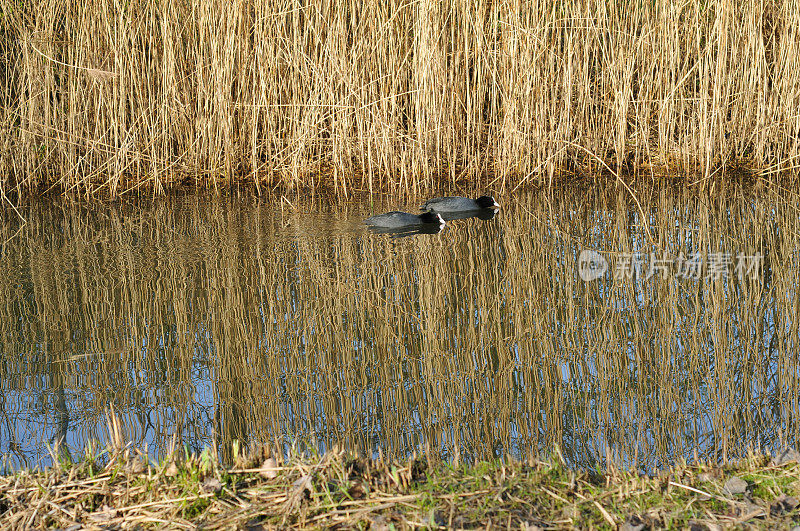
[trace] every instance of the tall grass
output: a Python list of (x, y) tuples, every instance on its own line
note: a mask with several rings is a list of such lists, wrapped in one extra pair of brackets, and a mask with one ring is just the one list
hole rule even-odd
[(354, 190), (418, 192), (459, 183), (502, 189), (551, 179), (563, 172), (593, 173), (603, 168), (712, 175), (716, 169), (742, 166), (768, 176), (800, 165), (800, 11), (792, 0), (731, 2), (726, 0), (700, 2), (600, 0), (508, 0), (492, 2), (409, 0), (371, 2), (271, 0), (247, 1), (200, 0), (195, 2), (0, 0), (0, 193), (28, 192), (54, 187), (73, 193), (129, 193), (147, 185), (157, 192), (180, 181), (215, 187), (232, 180), (252, 180), (260, 187), (326, 187), (345, 195)]
[[(775, 194), (755, 202), (732, 193), (709, 202), (677, 192), (638, 192), (655, 244), (646, 243), (640, 215), (631, 212), (629, 195), (587, 193), (579, 205), (572, 196), (523, 195), (491, 221), (452, 222), (440, 235), (395, 239), (354, 233), (366, 212), (360, 205), (299, 203), (297, 212), (246, 202), (163, 202), (135, 207), (33, 206), (21, 212), (29, 221), (17, 236), (14, 216), (0, 230), (0, 382), (0, 439), (3, 452), (32, 457), (51, 438), (63, 433), (74, 446), (91, 437), (103, 438), (104, 414), (110, 403), (124, 421), (126, 437), (161, 455), (177, 430), (189, 446), (231, 448), (231, 441), (307, 441), (328, 449), (334, 445), (397, 457), (429, 449), (453, 457), (524, 456), (559, 445), (569, 463), (587, 465), (606, 459), (651, 467), (682, 458), (741, 455), (746, 447), (770, 450), (800, 441), (797, 267), (800, 229), (796, 211)], [(758, 279), (610, 279), (585, 284), (577, 276), (577, 253), (582, 247), (601, 250), (616, 264), (621, 253), (762, 252), (770, 259)]]

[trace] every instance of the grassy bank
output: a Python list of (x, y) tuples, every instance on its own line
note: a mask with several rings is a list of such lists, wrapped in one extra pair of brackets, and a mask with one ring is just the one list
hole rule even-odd
[(677, 171), (706, 178), (722, 168), (745, 167), (769, 178), (800, 163), (800, 42), (796, 37), (800, 13), (790, 0), (770, 2), (625, 2), (621, 0), (573, 2), (550, 0), (491, 2), (343, 2), (331, 0), (230, 2), (219, 0), (191, 2), (1, 0), (0, 17), (0, 194), (21, 194), (53, 188), (74, 193), (132, 193), (149, 186), (157, 192), (180, 182), (215, 187), (237, 180), (254, 181), (260, 190), (276, 186), (330, 188), (343, 195), (353, 190), (422, 191), (459, 182), (482, 188), (506, 190), (531, 181), (546, 181), (564, 172)]
[(6, 529), (83, 526), (123, 527), (224, 528), (322, 527), (386, 529), (395, 528), (502, 528), (506, 529), (621, 528), (625, 529), (674, 528), (713, 529), (745, 525), (749, 528), (791, 528), (800, 518), (797, 499), (800, 495), (800, 466), (790, 459), (757, 456), (726, 466), (682, 466), (652, 477), (614, 470), (599, 472), (569, 470), (557, 458), (526, 463), (478, 463), (469, 467), (427, 462), (420, 458), (396, 465), (356, 458), (333, 452), (320, 458), (293, 459), (283, 463), (261, 452), (239, 459), (233, 468), (223, 467), (209, 452), (152, 464), (140, 454), (127, 449), (107, 452), (74, 465), (63, 465), (41, 471), (24, 471), (0, 478), (0, 524)]

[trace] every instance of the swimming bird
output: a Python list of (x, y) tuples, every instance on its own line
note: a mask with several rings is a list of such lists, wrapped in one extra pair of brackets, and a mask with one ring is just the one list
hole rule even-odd
[(466, 197), (450, 196), (452, 197), (440, 197), (429, 200), (420, 207), (422, 211), (431, 211), (441, 213), (447, 213), (471, 211), (493, 208), (501, 208), (492, 196), (481, 196), (474, 200)]
[(406, 226), (398, 228), (391, 228), (372, 226), (367, 227), (368, 231), (374, 234), (388, 235), (394, 238), (401, 238), (420, 235), (425, 235), (436, 234), (442, 231), (445, 225), (431, 224), (421, 224), (423, 225), (410, 226)]
[(453, 212), (444, 212), (440, 214), (446, 223), (452, 220), (461, 220), (473, 218), (476, 218), (484, 221), (493, 219), (497, 215), (498, 209), (494, 208), (486, 208), (478, 210), (472, 210)]
[(419, 215), (397, 211), (390, 212), (373, 216), (365, 220), (364, 223), (373, 227), (389, 229), (396, 229), (416, 227), (426, 225), (435, 225), (439, 227), (443, 226), (445, 222), (441, 216), (435, 212), (425, 212)]

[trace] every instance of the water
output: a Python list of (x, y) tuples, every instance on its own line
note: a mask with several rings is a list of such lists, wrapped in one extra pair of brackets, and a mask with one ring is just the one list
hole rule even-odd
[[(50, 462), (49, 446), (62, 439), (74, 458), (89, 440), (107, 441), (107, 413), (112, 406), (122, 422), (124, 436), (157, 457), (177, 442), (195, 450), (215, 444), (227, 460), (233, 440), (326, 450), (336, 445), (362, 454), (401, 457), (420, 451), (462, 460), (547, 454), (556, 444), (570, 465), (591, 466), (611, 460), (625, 466), (656, 468), (680, 459), (735, 457), (750, 448), (771, 451), (798, 441), (798, 216), (788, 199), (770, 192), (756, 198), (740, 191), (712, 200), (680, 191), (640, 192), (637, 205), (626, 192), (581, 190), (558, 194), (531, 193), (499, 198), (504, 208), (492, 219), (453, 220), (439, 234), (370, 234), (360, 221), (373, 213), (416, 205), (335, 200), (277, 201), (196, 196), (102, 206), (49, 202), (22, 207), (23, 225), (12, 211), (4, 210), (0, 232), (0, 452), (11, 467)], [(677, 270), (677, 257), (703, 259), (700, 276)], [(585, 250), (596, 250), (595, 264), (606, 273), (586, 282)], [(755, 271), (736, 268), (737, 257), (763, 257)]]

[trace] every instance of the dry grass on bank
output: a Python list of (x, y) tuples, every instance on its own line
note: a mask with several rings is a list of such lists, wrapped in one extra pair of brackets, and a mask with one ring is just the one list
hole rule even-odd
[(1, 0), (0, 15), (0, 195), (56, 188), (70, 193), (132, 193), (149, 186), (156, 191), (185, 182), (216, 188), (238, 179), (254, 181), (258, 187), (325, 187), (346, 195), (350, 190), (419, 192), (459, 182), (501, 190), (566, 172), (593, 173), (603, 169), (670, 170), (712, 175), (717, 169), (741, 165), (768, 177), (800, 165), (800, 39), (800, 10), (789, 0), (770, 2), (580, 1), (545, 0), (489, 2), (401, 0), (386, 2), (201, 0), (196, 2)]
[(667, 528), (718, 529), (745, 525), (749, 528), (791, 528), (800, 518), (797, 498), (800, 494), (800, 465), (788, 458), (753, 457), (728, 467), (682, 466), (653, 478), (615, 470), (602, 473), (569, 470), (556, 459), (529, 463), (478, 463), (473, 466), (433, 465), (420, 458), (395, 465), (330, 453), (321, 458), (293, 459), (283, 463), (259, 453), (238, 460), (235, 468), (225, 468), (208, 452), (155, 464), (128, 449), (87, 457), (78, 465), (61, 465), (42, 471), (24, 471), (0, 478), (0, 525), (5, 529), (54, 528), (70, 529), (155, 527), (219, 529), (304, 528), (485, 528), (522, 529), (615, 528), (634, 529)]

